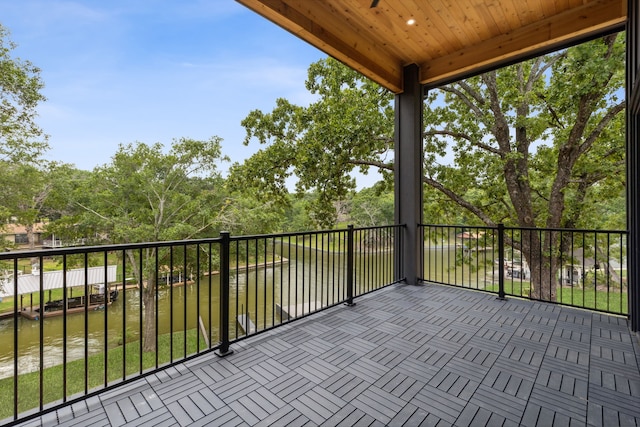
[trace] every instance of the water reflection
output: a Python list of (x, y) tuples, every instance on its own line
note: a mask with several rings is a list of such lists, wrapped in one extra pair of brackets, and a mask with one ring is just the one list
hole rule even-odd
[[(247, 312), (260, 331), (281, 322), (274, 306), (302, 305), (304, 314), (324, 306), (332, 305), (345, 298), (346, 268), (343, 255), (293, 247), (282, 254), (288, 261), (275, 266), (276, 258), (268, 260), (266, 268), (249, 269), (238, 264), (231, 275), (230, 286), (230, 334), (232, 339), (245, 333), (236, 321), (238, 316)], [(84, 359), (85, 351), (90, 355), (101, 353), (127, 342), (139, 340), (141, 323), (145, 321), (139, 289), (130, 288), (120, 292), (119, 300), (103, 310), (88, 312), (86, 318), (84, 313), (67, 315), (66, 323), (62, 317), (47, 317), (42, 321), (43, 349), (42, 366), (45, 368), (63, 363), (66, 351), (66, 361)], [(219, 276), (207, 277), (186, 286), (163, 287), (158, 290), (157, 318), (159, 335), (177, 331), (196, 330), (201, 318), (207, 335), (211, 335), (213, 346), (218, 342), (219, 308)], [(393, 281), (393, 254), (355, 257), (356, 284), (360, 287), (356, 294), (371, 290), (375, 287)], [(17, 322), (18, 340), (17, 360), (19, 374), (37, 371), (40, 367), (40, 322), (19, 317)], [(0, 378), (14, 376), (14, 320), (0, 320)], [(66, 328), (66, 346), (64, 339)]]

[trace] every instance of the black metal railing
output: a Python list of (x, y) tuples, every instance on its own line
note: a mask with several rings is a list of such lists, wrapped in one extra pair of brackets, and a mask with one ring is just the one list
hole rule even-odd
[(628, 311), (627, 266), (627, 235), (626, 231), (548, 229), (503, 227), (432, 225), (420, 225), (424, 242), (421, 256), (423, 281), (458, 286), (497, 293), (502, 298), (508, 295), (556, 303), (610, 313), (626, 315)]
[(196, 240), (68, 248), (0, 254), (0, 297), (0, 343), (0, 398), (5, 404), (0, 406), (0, 420), (15, 423), (209, 351), (223, 355), (231, 353), (234, 342), (338, 304), (354, 304), (354, 298), (400, 280), (396, 249), (402, 237), (402, 226), (350, 228), (340, 230), (234, 237), (225, 232), (216, 238)]

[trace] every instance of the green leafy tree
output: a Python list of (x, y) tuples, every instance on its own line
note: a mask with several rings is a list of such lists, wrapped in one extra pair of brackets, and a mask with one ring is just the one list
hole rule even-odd
[(63, 189), (68, 181), (68, 174), (69, 166), (61, 163), (42, 161), (37, 166), (29, 163), (13, 163), (5, 161), (0, 163), (3, 172), (0, 176), (0, 198), (2, 199), (8, 220), (14, 221), (24, 226), (27, 234), (30, 249), (35, 249), (35, 227), (37, 223), (47, 222), (51, 219), (50, 215), (54, 213), (56, 206), (64, 197)]
[(294, 105), (284, 99), (278, 99), (272, 113), (264, 113), (258, 110), (252, 111), (242, 122), (247, 132), (245, 145), (255, 138), (265, 146), (242, 164), (236, 164), (231, 168), (230, 183), (235, 187), (253, 186), (265, 198), (287, 204), (290, 200), (286, 181), (293, 176), (297, 177), (296, 190), (300, 197), (309, 192), (318, 195), (308, 202), (315, 226), (327, 229), (335, 224), (336, 216), (334, 201), (345, 199), (356, 183), (349, 173), (356, 169), (366, 173), (369, 165), (389, 159), (388, 151), (392, 146), (393, 124), (394, 116), (392, 98), (387, 91), (348, 68), (331, 59), (311, 64), (306, 87), (311, 93), (318, 96), (318, 100), (305, 108)]
[(0, 217), (9, 218), (13, 217), (26, 226), (31, 248), (33, 244), (33, 224), (39, 214), (45, 199), (44, 194), (36, 195), (38, 191), (48, 192), (43, 186), (41, 169), (47, 168), (35, 165), (35, 161), (39, 160), (41, 155), (48, 147), (47, 138), (36, 122), (37, 106), (46, 99), (41, 92), (44, 85), (40, 77), (40, 70), (31, 63), (12, 56), (17, 45), (10, 40), (8, 30), (0, 24), (0, 166), (4, 172), (0, 175), (0, 192), (2, 199), (0, 206)]
[[(198, 141), (184, 138), (175, 141), (166, 154), (161, 144), (148, 145), (141, 143), (120, 146), (111, 163), (96, 169), (88, 182), (92, 191), (89, 200), (78, 200), (77, 204), (84, 212), (80, 222), (88, 229), (94, 229), (103, 240), (110, 243), (129, 243), (186, 239), (209, 236), (218, 231), (221, 216), (226, 207), (223, 191), (223, 183), (216, 166), (226, 158), (221, 153), (220, 138), (214, 137), (206, 141)], [(156, 351), (154, 314), (156, 289), (159, 280), (155, 267), (156, 247), (142, 251), (142, 270), (137, 251), (126, 251), (131, 270), (137, 281), (146, 285), (142, 287), (144, 310), (143, 345), (144, 351)], [(168, 253), (158, 250), (159, 265), (166, 265)]]
[(371, 188), (365, 188), (354, 194), (349, 198), (348, 207), (350, 222), (359, 227), (369, 227), (389, 224), (393, 223), (394, 215), (394, 194), (390, 191), (382, 192), (375, 186)]
[[(424, 170), (428, 212), (436, 214), (444, 212), (437, 205), (449, 207), (446, 217), (494, 226), (499, 223), (523, 227), (571, 228), (583, 223), (585, 209), (606, 194), (619, 194), (624, 182), (624, 103), (622, 99), (624, 76), (624, 34), (610, 36), (442, 87), (429, 93), (425, 103)], [(393, 174), (392, 95), (331, 58), (310, 66), (307, 88), (319, 98), (307, 107), (300, 107), (280, 98), (271, 114), (253, 110), (243, 122), (247, 131), (246, 144), (255, 137), (265, 148), (233, 170), (237, 181), (260, 188), (266, 196), (281, 198), (286, 189), (285, 180), (292, 175), (298, 176), (298, 190), (316, 189), (319, 195), (315, 208), (324, 222), (330, 225), (334, 218), (333, 201), (343, 199), (354, 186), (349, 174), (355, 169), (377, 168), (387, 180)], [(555, 301), (557, 261), (552, 252), (540, 254), (530, 248), (559, 248), (558, 233), (545, 233), (539, 240), (537, 235), (525, 236), (523, 243), (510, 242), (529, 257), (533, 297)]]
[(41, 91), (44, 85), (40, 77), (40, 69), (28, 61), (24, 61), (12, 56), (16, 44), (9, 39), (9, 31), (0, 24), (0, 160), (12, 163), (19, 163), (30, 162), (37, 159), (48, 147), (47, 138), (36, 122), (38, 104), (46, 100)]
[(305, 194), (303, 195), (289, 195), (289, 197), (284, 214), (284, 220), (282, 226), (283, 231), (288, 232), (293, 232), (312, 229), (315, 225), (313, 220), (309, 213), (309, 206), (312, 200), (313, 196), (312, 194)]
[(268, 200), (264, 201), (260, 196), (251, 192), (235, 192), (227, 196), (225, 203), (225, 208), (221, 213), (219, 220), (232, 235), (247, 235), (271, 233), (281, 230), (283, 221), (284, 209), (282, 205), (276, 203)]
[[(624, 102), (620, 97), (624, 81), (624, 39), (622, 35), (611, 35), (595, 41), (446, 86), (430, 94), (425, 120), (427, 124), (425, 135), (426, 148), (425, 183), (446, 195), (486, 224), (493, 226), (500, 222), (521, 227), (574, 228), (579, 225), (586, 206), (595, 202), (605, 187), (618, 194), (624, 184)], [(532, 297), (556, 300), (556, 275), (559, 257), (554, 256), (560, 245), (558, 233), (546, 232), (542, 234), (524, 231), (522, 240), (510, 244), (522, 251), (531, 269)], [(449, 153), (454, 156), (450, 165), (440, 160)], [(536, 248), (550, 248), (545, 253)]]

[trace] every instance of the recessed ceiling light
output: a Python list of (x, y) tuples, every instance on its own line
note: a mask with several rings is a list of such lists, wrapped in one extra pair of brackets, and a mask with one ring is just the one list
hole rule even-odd
[(407, 26), (408, 25), (414, 25), (416, 23), (415, 19), (411, 18), (406, 21)]

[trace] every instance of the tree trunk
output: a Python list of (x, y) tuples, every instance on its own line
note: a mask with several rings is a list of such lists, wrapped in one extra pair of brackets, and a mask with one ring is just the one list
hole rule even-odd
[[(155, 317), (156, 313), (156, 301), (157, 273), (155, 269), (150, 269), (148, 276), (145, 281), (145, 276), (141, 270), (135, 256), (134, 252), (129, 250), (125, 252), (132, 268), (134, 276), (139, 286), (140, 292), (142, 292), (143, 312), (142, 338), (143, 342), (143, 352), (157, 352), (156, 325)], [(149, 250), (144, 257), (148, 260), (155, 259), (155, 249)], [(145, 265), (151, 265), (148, 261)], [(143, 256), (141, 252), (139, 256)]]
[(155, 317), (156, 311), (156, 275), (152, 274), (153, 277), (150, 277), (146, 285), (141, 287), (141, 291), (143, 292), (143, 304), (144, 308), (143, 317), (143, 352), (153, 352), (157, 350), (156, 327)]
[(533, 230), (524, 230), (522, 234), (521, 245), (521, 250), (522, 256), (529, 266), (531, 287), (529, 296), (533, 299), (552, 302), (556, 302), (558, 284), (557, 277), (557, 273), (560, 266), (558, 257), (554, 256), (558, 243), (558, 233), (546, 231), (542, 233), (544, 237), (542, 238), (538, 232)]

